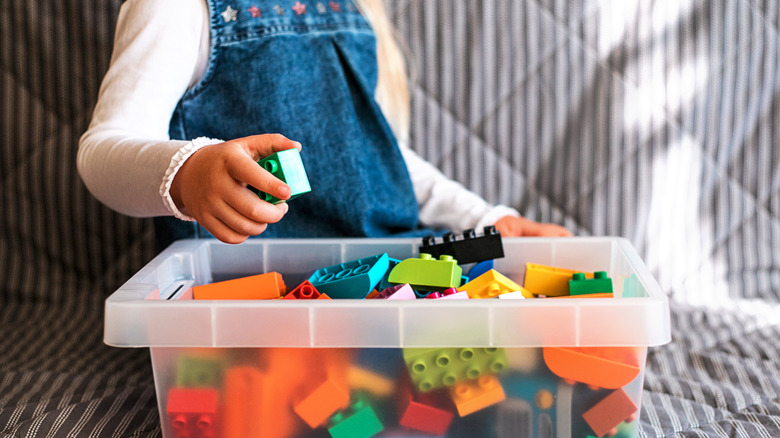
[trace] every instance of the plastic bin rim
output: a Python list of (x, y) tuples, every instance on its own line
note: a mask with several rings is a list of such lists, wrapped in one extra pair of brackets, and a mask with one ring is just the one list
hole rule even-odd
[[(211, 314), (237, 309), (260, 308), (299, 309), (304, 308), (311, 313), (321, 309), (367, 309), (388, 308), (388, 302), (367, 300), (345, 300), (300, 302), (294, 301), (240, 301), (236, 300), (216, 301), (163, 301), (122, 298), (123, 294), (146, 296), (154, 291), (155, 285), (136, 281), (148, 276), (160, 262), (177, 253), (198, 251), (204, 245), (229, 245), (214, 240), (202, 239), (192, 239), (175, 242), (151, 261), (119, 289), (106, 299), (106, 327), (104, 338), (106, 344), (119, 347), (158, 347), (218, 346), (212, 340), (196, 343), (174, 343), (161, 345), (142, 339), (123, 339), (124, 327), (116, 327), (117, 315), (128, 312), (156, 309), (159, 318), (176, 308), (200, 309)], [(653, 314), (647, 317), (657, 322), (659, 330), (650, 336), (638, 336), (635, 342), (619, 344), (627, 346), (650, 346), (661, 345), (670, 341), (668, 298), (661, 290), (627, 239), (620, 237), (579, 237), (575, 238), (521, 238), (526, 242), (547, 242), (552, 243), (575, 240), (581, 242), (609, 242), (617, 245), (628, 260), (650, 296), (613, 300), (607, 306), (615, 311), (644, 308)], [(564, 300), (518, 300), (438, 301), (430, 300), (396, 301), (391, 304), (401, 314), (406, 309), (434, 309), (440, 313), (461, 310), (465, 307), (475, 310), (482, 309), (492, 315), (495, 311), (507, 311), (515, 309), (544, 307), (548, 308), (555, 307), (579, 310), (605, 306), (605, 302), (586, 299), (571, 298)], [(379, 244), (386, 242), (397, 244), (409, 244), (415, 251), (420, 242), (418, 238), (387, 238), (371, 239), (359, 238), (329, 239), (257, 239), (248, 241), (241, 245), (309, 245), (313, 243), (342, 245), (359, 244)], [(249, 343), (245, 347), (259, 347), (274, 346)], [(353, 345), (357, 347), (374, 347), (377, 345)], [(490, 341), (488, 346), (502, 346)], [(127, 323), (127, 318), (117, 318)], [(594, 347), (602, 344), (586, 344)]]

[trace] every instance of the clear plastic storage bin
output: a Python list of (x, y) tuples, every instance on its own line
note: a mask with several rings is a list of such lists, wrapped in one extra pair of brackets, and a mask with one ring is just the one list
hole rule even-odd
[(279, 272), (290, 290), (318, 269), (383, 253), (400, 260), (417, 256), (420, 239), (259, 239), (232, 246), (213, 240), (183, 240), (166, 249), (106, 300), (105, 343), (118, 347), (150, 347), (164, 437), (262, 437), (289, 436), (358, 437), (362, 436), (565, 437), (634, 437), (639, 416), (647, 348), (670, 341), (668, 300), (630, 243), (623, 238), (504, 238), (505, 257), (495, 260), (495, 270), (522, 286), (527, 262), (587, 272), (606, 271), (613, 280), (614, 298), (431, 300), (232, 300), (204, 301), (191, 299), (193, 286), (269, 272)]

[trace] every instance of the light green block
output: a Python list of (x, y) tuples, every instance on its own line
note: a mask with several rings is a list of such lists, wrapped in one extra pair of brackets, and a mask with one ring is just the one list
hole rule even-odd
[(226, 359), (222, 357), (207, 357), (191, 356), (186, 354), (180, 356), (177, 361), (176, 372), (176, 387), (220, 387), (221, 385), (223, 372), (226, 366)]
[(412, 258), (403, 260), (395, 266), (388, 277), (389, 283), (402, 284), (408, 283), (416, 290), (435, 290), (461, 286), (461, 281), (462, 269), (452, 257), (447, 255), (440, 256), (439, 260), (433, 259), (430, 254), (421, 253), (418, 258)]
[(413, 384), (418, 391), (426, 392), (434, 389), (453, 385), (461, 381), (476, 379), (482, 375), (499, 373), (505, 370), (508, 365), (508, 360), (504, 349), (498, 348), (408, 348), (403, 350), (403, 355)]

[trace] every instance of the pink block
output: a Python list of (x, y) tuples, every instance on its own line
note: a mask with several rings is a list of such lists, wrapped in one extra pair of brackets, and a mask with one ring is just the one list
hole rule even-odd
[(469, 299), (468, 293), (466, 291), (462, 291), (453, 294), (445, 295), (437, 299), (446, 300), (454, 300), (465, 299)]
[[(415, 292), (409, 284), (404, 284), (398, 288), (388, 296), (384, 299), (391, 300), (412, 300), (417, 298)], [(389, 288), (382, 292), (383, 293), (391, 288)]]

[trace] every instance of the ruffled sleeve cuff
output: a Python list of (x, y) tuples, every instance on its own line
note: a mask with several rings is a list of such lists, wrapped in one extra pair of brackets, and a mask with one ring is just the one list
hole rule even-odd
[(199, 137), (181, 147), (174, 155), (171, 160), (168, 168), (165, 173), (159, 192), (166, 207), (173, 216), (184, 221), (195, 221), (195, 219), (187, 214), (176, 206), (170, 194), (171, 185), (177, 173), (186, 160), (193, 154), (200, 149), (207, 146), (224, 142), (221, 140), (204, 137)]

